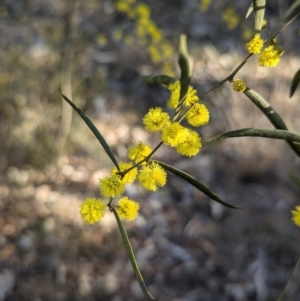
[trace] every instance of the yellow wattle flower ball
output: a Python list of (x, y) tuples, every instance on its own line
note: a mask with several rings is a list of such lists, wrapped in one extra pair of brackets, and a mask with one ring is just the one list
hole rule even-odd
[(209, 112), (207, 108), (204, 104), (200, 104), (196, 103), (190, 110), (186, 116), (187, 120), (189, 124), (196, 127), (204, 125), (208, 123), (210, 118), (210, 116)]
[(160, 131), (161, 130), (169, 123), (170, 117), (168, 113), (164, 112), (162, 108), (158, 107), (156, 108), (150, 108), (147, 114), (144, 116), (143, 121), (146, 130), (150, 132)]
[(295, 224), (296, 225), (300, 227), (300, 206), (296, 206), (295, 208), (296, 209), (291, 211), (292, 215), (292, 219)]
[[(133, 169), (126, 173), (121, 180), (122, 184), (125, 185), (132, 183), (135, 180), (137, 176), (137, 168), (133, 168)], [(133, 166), (134, 165), (130, 162), (119, 162), (120, 171), (122, 172), (126, 170), (127, 170)], [(118, 170), (115, 166), (112, 170), (112, 175), (116, 175), (118, 172)]]
[(100, 191), (104, 197), (115, 197), (123, 193), (124, 191), (124, 185), (121, 180), (120, 176), (116, 174), (115, 174), (110, 177), (106, 177), (102, 179), (99, 180), (99, 183)]
[(185, 129), (180, 123), (176, 122), (171, 122), (173, 123), (170, 123), (163, 129), (161, 137), (162, 141), (167, 145), (172, 146), (170, 147), (175, 147), (180, 143), (184, 141), (185, 137)]
[(168, 105), (172, 108), (176, 108), (178, 106), (180, 95), (180, 81), (175, 81), (175, 82), (169, 85), (168, 88), (168, 89), (171, 93), (170, 97), (168, 101)]
[[(181, 86), (180, 81), (176, 81), (168, 86), (168, 88), (171, 93), (170, 97), (168, 101), (168, 105), (173, 108), (175, 108), (177, 107), (179, 103), (180, 93), (180, 88)], [(189, 85), (188, 88), (188, 89), (184, 102), (183, 102), (186, 107), (189, 107), (198, 101), (199, 101), (199, 96), (198, 98), (197, 92), (193, 87)]]
[(272, 68), (277, 66), (280, 61), (280, 57), (283, 53), (283, 51), (281, 47), (277, 46), (274, 44), (272, 44), (264, 49), (262, 53), (260, 54), (258, 62), (259, 62), (259, 66)]
[(259, 34), (255, 34), (255, 36), (246, 44), (246, 48), (249, 53), (252, 54), (258, 54), (260, 53), (263, 46), (263, 40), (260, 36)]
[(147, 144), (142, 142), (140, 142), (128, 149), (128, 158), (136, 163), (137, 163), (145, 158), (152, 152), (152, 148)]
[(190, 129), (185, 129), (186, 135), (185, 133), (185, 138), (183, 142), (176, 146), (176, 149), (179, 154), (190, 157), (195, 156), (200, 150), (202, 146), (201, 139), (201, 138), (198, 133)]
[(136, 202), (132, 200), (128, 199), (128, 197), (124, 197), (119, 200), (118, 206), (116, 209), (119, 215), (122, 219), (125, 219), (131, 221), (135, 219), (138, 215), (138, 211), (140, 207), (139, 203)]
[(247, 87), (244, 81), (240, 79), (235, 79), (234, 81), (233, 79), (232, 86), (233, 90), (237, 92), (243, 92), (245, 91)]
[(184, 105), (187, 107), (189, 107), (194, 104), (198, 101), (199, 101), (199, 96), (198, 98), (197, 91), (191, 86), (189, 86), (188, 89), (185, 100), (184, 101)]
[(106, 207), (106, 205), (101, 199), (89, 198), (88, 197), (80, 206), (80, 213), (82, 220), (86, 222), (86, 223), (93, 224), (100, 221), (104, 216)]
[(167, 175), (165, 170), (158, 164), (154, 162), (150, 162), (152, 163), (143, 166), (139, 172), (139, 174), (138, 179), (141, 185), (146, 189), (151, 191), (155, 191), (160, 187), (164, 187), (166, 183), (166, 179)]

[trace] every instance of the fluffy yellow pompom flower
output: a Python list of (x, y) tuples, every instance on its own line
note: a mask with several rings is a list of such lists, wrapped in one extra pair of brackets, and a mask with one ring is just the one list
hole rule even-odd
[(108, 197), (115, 197), (123, 193), (124, 189), (124, 184), (123, 184), (119, 175), (118, 175), (115, 174), (110, 177), (106, 177), (102, 179), (100, 179), (99, 184), (100, 190), (103, 196)]
[[(175, 108), (177, 107), (179, 103), (180, 93), (180, 81), (173, 82), (175, 83), (169, 85), (168, 89), (170, 90), (171, 94), (169, 99), (168, 104), (170, 107)], [(192, 86), (189, 86), (188, 89), (184, 103), (185, 106), (188, 107), (197, 102), (199, 99), (197, 92)]]
[(146, 157), (152, 152), (152, 149), (149, 145), (142, 142), (139, 142), (138, 144), (131, 147), (128, 151), (128, 158), (132, 160), (137, 163), (142, 160)]
[(291, 211), (292, 213), (292, 219), (295, 224), (296, 225), (300, 227), (300, 206), (296, 206), (295, 208), (296, 209)]
[(185, 134), (185, 139), (183, 142), (176, 146), (176, 149), (179, 154), (190, 157), (195, 156), (200, 150), (202, 146), (201, 142), (201, 138), (198, 133), (190, 129), (185, 129), (186, 135)]
[(171, 93), (170, 97), (168, 101), (168, 105), (173, 108), (176, 108), (179, 102), (180, 94), (180, 81), (175, 81), (175, 82), (169, 85), (168, 88), (168, 89)]
[(242, 92), (245, 91), (247, 87), (244, 81), (240, 79), (235, 79), (232, 83), (232, 87), (234, 91), (238, 92)]
[(161, 187), (165, 186), (166, 182), (166, 177), (167, 175), (165, 171), (161, 166), (156, 163), (153, 162), (151, 163), (143, 166), (140, 171), (139, 174), (138, 179), (141, 185), (146, 189), (151, 191), (155, 191), (159, 188), (157, 187)]
[[(133, 169), (126, 173), (122, 179), (121, 180), (122, 184), (124, 185), (132, 183), (136, 178), (137, 176), (137, 168), (133, 168)], [(119, 162), (119, 166), (121, 171), (122, 172), (128, 169), (133, 166), (133, 164), (129, 162)], [(116, 175), (118, 172), (118, 170), (115, 166), (112, 171), (112, 175)]]
[(199, 98), (197, 94), (197, 92), (191, 85), (190, 87), (189, 85), (188, 90), (186, 97), (184, 101), (185, 106), (188, 107), (189, 107), (195, 103), (199, 100)]
[(106, 206), (101, 199), (96, 200), (95, 198), (87, 198), (80, 206), (80, 214), (83, 220), (84, 221), (90, 224), (93, 224), (99, 221), (104, 217)]
[(178, 144), (184, 141), (185, 137), (185, 129), (180, 123), (176, 122), (173, 122), (169, 124), (163, 129), (161, 138), (162, 140), (165, 144), (170, 146), (173, 147), (177, 146)]
[(200, 104), (196, 103), (190, 110), (187, 115), (186, 117), (189, 124), (196, 127), (204, 125), (208, 123), (210, 118), (209, 112), (207, 108), (204, 104)]
[(119, 215), (122, 219), (125, 219), (130, 221), (134, 220), (137, 216), (138, 215), (138, 211), (140, 207), (139, 203), (136, 202), (132, 200), (128, 199), (128, 197), (124, 197), (119, 200), (118, 206), (116, 209)]
[(259, 36), (261, 35), (257, 34), (246, 44), (246, 47), (247, 51), (251, 54), (258, 54), (260, 53), (263, 46), (263, 39)]
[(280, 61), (280, 57), (283, 53), (283, 52), (282, 48), (273, 44), (264, 49), (262, 53), (260, 54), (259, 59), (259, 66), (272, 68), (277, 66)]
[(143, 121), (146, 130), (150, 132), (158, 131), (162, 130), (165, 125), (169, 123), (170, 118), (168, 113), (164, 112), (162, 108), (158, 107), (156, 108), (150, 108), (147, 114), (144, 116)]

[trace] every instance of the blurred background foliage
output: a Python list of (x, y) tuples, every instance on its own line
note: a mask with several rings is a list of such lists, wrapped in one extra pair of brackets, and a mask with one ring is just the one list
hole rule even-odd
[[(244, 45), (253, 35), (253, 18), (244, 19), (251, 1), (191, 0), (144, 1), (132, 0), (119, 1), (107, 0), (65, 1), (51, 0), (1, 0), (0, 5), (0, 178), (1, 215), (0, 256), (1, 275), (8, 271), (12, 281), (2, 286), (8, 300), (142, 300), (126, 258), (126, 254), (112, 221), (108, 220), (98, 227), (85, 227), (80, 220), (77, 211), (80, 200), (98, 193), (97, 180), (112, 166), (103, 150), (83, 123), (61, 99), (60, 89), (91, 117), (118, 157), (124, 159), (127, 147), (135, 140), (156, 140), (143, 130), (140, 119), (150, 106), (165, 106), (168, 94), (164, 88), (144, 83), (149, 76), (162, 74), (178, 77), (177, 52), (180, 33), (187, 35), (194, 68), (192, 82), (200, 95), (228, 75), (246, 54)], [(195, 159), (178, 161), (176, 154), (165, 148), (158, 156), (185, 169), (207, 183), (227, 201), (248, 207), (248, 212), (231, 214), (209, 203), (206, 198), (192, 191), (170, 175), (169, 188), (150, 197), (134, 185), (131, 192), (139, 201), (143, 199), (141, 217), (136, 224), (128, 225), (134, 248), (138, 253), (138, 261), (155, 296), (162, 294), (164, 300), (273, 300), (280, 290), (299, 254), (299, 233), (291, 223), (289, 209), (299, 201), (299, 190), (288, 183), (287, 171), (300, 175), (300, 166), (294, 155), (283, 142), (252, 138), (243, 138), (222, 142), (205, 150)], [(239, 72), (248, 85), (264, 95), (292, 128), (299, 131), (299, 93), (288, 99), (290, 80), (300, 66), (298, 25), (297, 21), (277, 38), (286, 51), (278, 68), (271, 70), (258, 67), (255, 57)], [(226, 84), (204, 100), (210, 109), (212, 121), (200, 131), (205, 138), (224, 131), (248, 126), (271, 127), (267, 121), (242, 95), (235, 93)], [(269, 31), (273, 32), (278, 28), (280, 19), (293, 1), (269, 0), (265, 11)], [(295, 300), (300, 293), (296, 281), (286, 293)], [(260, 271), (256, 266), (267, 262), (270, 268)]]
[[(41, 168), (53, 161), (57, 150), (53, 149), (56, 144), (60, 144), (57, 137), (61, 115), (61, 104), (59, 94), (59, 89), (65, 90), (65, 85), (71, 85), (69, 89), (77, 103), (87, 109), (94, 105), (96, 100), (101, 107), (101, 102), (110, 103), (107, 99), (114, 93), (128, 93), (149, 98), (148, 93), (140, 90), (147, 90), (142, 84), (145, 77), (160, 73), (175, 76), (178, 71), (176, 67), (176, 50), (180, 33), (186, 33), (197, 55), (201, 57), (201, 45), (213, 45), (223, 54), (243, 50), (244, 44), (253, 34), (251, 18), (244, 20), (244, 13), (248, 3), (228, 3), (224, 1), (165, 1), (157, 3), (127, 0), (125, 1), (66, 1), (3, 1), (0, 8), (1, 16), (1, 57), (2, 65), (0, 77), (1, 93), (2, 136), (7, 138), (2, 165), (8, 164), (17, 165), (25, 161)], [(279, 16), (288, 8), (289, 3), (281, 4), (276, 1), (269, 1), (267, 10), (270, 27), (276, 28)], [(145, 107), (156, 100), (151, 99), (147, 101), (135, 100), (140, 107)], [(285, 52), (297, 49), (286, 42)], [(284, 34), (287, 40), (289, 35), (288, 30)]]

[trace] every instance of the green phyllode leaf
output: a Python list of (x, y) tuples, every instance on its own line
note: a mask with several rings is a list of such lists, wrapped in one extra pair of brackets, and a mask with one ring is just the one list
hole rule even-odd
[(159, 76), (155, 76), (148, 79), (147, 82), (149, 84), (162, 84), (168, 86), (173, 83), (177, 81), (175, 78), (165, 75), (157, 75)]
[(255, 33), (260, 33), (261, 31), (262, 25), (264, 18), (266, 2), (266, 0), (255, 0), (253, 1), (254, 7), (255, 23), (254, 25)]
[(188, 52), (187, 43), (187, 39), (186, 35), (181, 35), (180, 37), (178, 62), (180, 67), (181, 72), (180, 85), (180, 93), (179, 102), (175, 112), (173, 120), (177, 120), (178, 117), (181, 110), (181, 108), (186, 96), (190, 82), (191, 74), (191, 66)]
[(142, 290), (147, 297), (151, 299), (155, 299), (148, 290), (138, 267), (130, 242), (125, 229), (121, 220), (116, 210), (113, 206), (110, 206), (110, 210), (114, 213), (120, 232), (126, 249), (129, 256), (130, 261), (134, 271), (135, 275)]
[(300, 13), (300, 0), (296, 0), (290, 7), (285, 14), (283, 18), (283, 22), (284, 24), (288, 22), (295, 17)]
[(254, 9), (253, 2), (252, 2), (247, 11), (245, 18), (246, 19), (250, 16)]
[(276, 301), (281, 301), (283, 296), (290, 281), (293, 275), (293, 274), (297, 267), (300, 262), (300, 258), (299, 258), (296, 264), (291, 272), (286, 284), (285, 285), (285, 286), (282, 291), (280, 295), (277, 299)]
[(204, 146), (229, 138), (241, 137), (245, 137), (249, 136), (254, 137), (259, 137), (275, 139), (283, 140), (300, 142), (300, 133), (297, 133), (286, 130), (271, 129), (253, 128), (242, 128), (244, 129), (240, 129), (226, 132), (211, 138), (203, 143)]
[[(258, 93), (252, 89), (248, 88), (243, 92), (252, 102), (253, 102), (269, 120), (276, 129), (287, 130), (288, 130), (287, 126), (286, 125), (280, 116), (262, 96)], [(298, 157), (300, 157), (300, 143), (296, 142), (287, 141), (288, 144)]]
[(65, 101), (67, 101), (70, 105), (79, 115), (85, 122), (90, 129), (98, 140), (116, 167), (117, 167), (118, 171), (120, 171), (120, 169), (116, 159), (113, 154), (109, 146), (103, 137), (93, 123), (78, 106), (77, 106), (68, 98), (63, 94), (62, 93), (62, 97), (63, 97)]
[(242, 207), (235, 206), (227, 203), (220, 198), (213, 192), (203, 184), (190, 175), (174, 167), (162, 162), (155, 160), (153, 161), (157, 163), (160, 165), (165, 169), (171, 172), (186, 181), (199, 190), (215, 201), (227, 207), (235, 209), (242, 209)]
[(291, 173), (289, 173), (289, 177), (290, 181), (298, 187), (300, 188), (300, 178)]
[(292, 80), (292, 81), (290, 89), (289, 97), (291, 98), (293, 95), (300, 81), (300, 68), (295, 74)]

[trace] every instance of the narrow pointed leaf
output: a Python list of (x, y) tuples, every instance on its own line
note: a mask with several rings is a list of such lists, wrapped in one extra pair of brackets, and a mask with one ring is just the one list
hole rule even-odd
[(247, 11), (245, 18), (247, 19), (253, 11), (254, 8), (253, 3), (253, 1)]
[(296, 176), (293, 174), (289, 173), (289, 177), (290, 181), (300, 188), (300, 178)]
[(63, 97), (65, 101), (67, 101), (70, 105), (79, 115), (84, 121), (93, 133), (100, 143), (104, 149), (105, 151), (119, 171), (120, 171), (120, 169), (116, 159), (113, 154), (110, 148), (105, 140), (93, 123), (78, 106), (77, 106), (68, 98), (63, 94), (62, 93), (62, 97)]
[(290, 132), (292, 131), (285, 130), (254, 128), (242, 128), (244, 129), (240, 129), (223, 133), (212, 138), (203, 143), (203, 145), (207, 146), (208, 145), (224, 139), (230, 138), (241, 137), (251, 136), (252, 137), (260, 137), (274, 139), (293, 141), (300, 142), (300, 133)]
[(261, 31), (262, 25), (264, 18), (266, 2), (266, 0), (255, 0), (253, 1), (254, 5), (255, 23), (254, 25), (255, 33), (260, 33)]
[(184, 180), (189, 183), (196, 188), (201, 191), (209, 197), (215, 201), (227, 207), (237, 209), (241, 209), (241, 207), (235, 206), (227, 203), (220, 198), (213, 192), (203, 184), (190, 175), (174, 167), (162, 162), (155, 160), (155, 162), (162, 166), (165, 169), (171, 172)]
[(159, 75), (148, 79), (147, 82), (149, 84), (162, 84), (168, 86), (173, 83), (177, 81), (175, 78), (165, 75)]
[(292, 80), (291, 86), (290, 89), (289, 97), (292, 97), (300, 81), (300, 68), (295, 74)]
[(290, 7), (285, 14), (283, 18), (283, 22), (284, 24), (288, 22), (293, 18), (297, 16), (300, 12), (300, 0), (296, 0)]
[[(253, 102), (269, 120), (276, 129), (287, 130), (288, 130), (287, 126), (286, 125), (280, 116), (273, 108), (261, 95), (252, 89), (247, 88), (243, 93)], [(295, 142), (287, 141), (288, 144), (298, 157), (300, 157), (300, 143)]]
[(286, 284), (285, 285), (285, 286), (282, 291), (280, 295), (277, 299), (276, 301), (281, 301), (283, 296), (290, 281), (293, 275), (293, 274), (297, 267), (300, 262), (300, 258), (299, 258), (296, 264), (291, 272)]
[(147, 297), (151, 299), (155, 299), (148, 290), (146, 286), (142, 276), (139, 269), (134, 255), (133, 250), (128, 237), (126, 231), (120, 218), (116, 210), (113, 206), (110, 206), (110, 209), (114, 214), (119, 228), (122, 238), (124, 244), (126, 249), (129, 256), (130, 261), (134, 271), (135, 275), (142, 290)]

